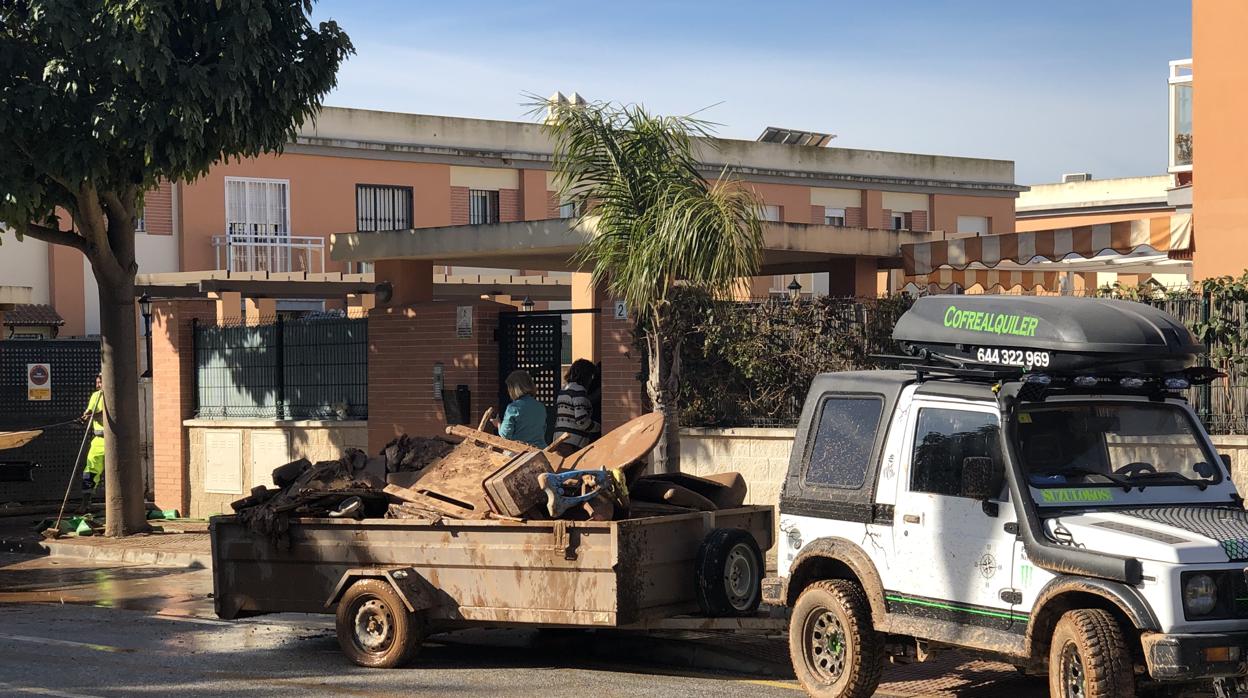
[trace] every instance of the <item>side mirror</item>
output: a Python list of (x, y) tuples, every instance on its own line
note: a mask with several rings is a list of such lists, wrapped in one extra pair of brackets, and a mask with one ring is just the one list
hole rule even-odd
[(968, 497), (979, 500), (986, 500), (998, 494), (1000, 490), (1000, 483), (999, 470), (991, 457), (965, 457), (962, 463), (962, 495)]

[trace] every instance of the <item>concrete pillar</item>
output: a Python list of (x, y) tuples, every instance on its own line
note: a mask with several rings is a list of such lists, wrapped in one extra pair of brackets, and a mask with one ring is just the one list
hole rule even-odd
[(247, 325), (258, 325), (275, 321), (276, 317), (276, 300), (267, 298), (247, 298), (244, 302), (244, 314)]
[(189, 480), (189, 441), (183, 421), (194, 416), (195, 361), (193, 351), (193, 320), (211, 323), (216, 317), (216, 304), (210, 299), (160, 300), (153, 302), (151, 335), (152, 347), (152, 403), (153, 489), (157, 506), (161, 508), (175, 508), (187, 516), (190, 509), (191, 492)]
[[(601, 358), (598, 341), (601, 324), (599, 315), (591, 313), (576, 313), (571, 315), (572, 360), (585, 359), (597, 363)], [(571, 306), (573, 310), (599, 308), (603, 306), (605, 298), (593, 282), (591, 273), (577, 272), (571, 275)]]
[(215, 310), (217, 323), (223, 325), (240, 323), (243, 317), (241, 308), (242, 300), (241, 292), (228, 292), (215, 293)]
[(861, 192), (862, 200), (863, 218), (864, 226), (868, 228), (888, 228), (883, 218), (883, 207), (882, 192), (871, 190), (864, 190)]
[(876, 259), (869, 257), (846, 257), (832, 260), (828, 263), (829, 285), (829, 295), (835, 297), (877, 298), (878, 271)]
[(433, 297), (433, 262), (414, 260), (378, 260), (375, 265), (375, 278), (378, 283), (389, 282), (394, 290), (390, 300), (382, 305), (391, 307), (404, 306), (431, 301)]

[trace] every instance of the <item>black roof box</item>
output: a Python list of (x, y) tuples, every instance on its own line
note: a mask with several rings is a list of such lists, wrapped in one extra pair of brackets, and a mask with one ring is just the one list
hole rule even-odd
[(1051, 296), (974, 295), (935, 295), (922, 297), (899, 320), (892, 335), (910, 355), (919, 355), (929, 352), (973, 364), (1011, 365), (1046, 371), (1081, 371), (1098, 368), (1115, 371), (1153, 373), (1179, 371), (1192, 364), (1204, 348), (1176, 318), (1156, 308), (1132, 301)]

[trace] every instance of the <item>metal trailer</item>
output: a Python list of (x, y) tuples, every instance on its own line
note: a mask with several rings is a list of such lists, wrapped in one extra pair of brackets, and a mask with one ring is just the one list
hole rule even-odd
[[(216, 516), (210, 521), (215, 609), (225, 619), (280, 612), (336, 613), (339, 645), (354, 662), (367, 666), (398, 666), (414, 656), (427, 634), (469, 626), (649, 629), (784, 629), (784, 620), (756, 616), (765, 551), (773, 545), (774, 509), (768, 506), (748, 506), (734, 509), (602, 522), (550, 521), (446, 520), (435, 523), (398, 519), (292, 519), (288, 547), (248, 531), (234, 516)], [(696, 615), (709, 596), (729, 601), (714, 617)]]

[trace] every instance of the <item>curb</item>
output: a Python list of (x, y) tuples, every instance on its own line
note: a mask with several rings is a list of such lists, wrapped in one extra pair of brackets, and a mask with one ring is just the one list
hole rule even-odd
[(120, 546), (105, 546), (25, 538), (0, 539), (0, 552), (7, 552), (38, 556), (60, 557), (137, 564), (212, 569), (211, 554), (206, 552), (164, 551), (157, 549)]

